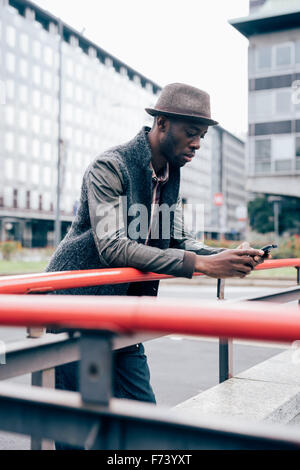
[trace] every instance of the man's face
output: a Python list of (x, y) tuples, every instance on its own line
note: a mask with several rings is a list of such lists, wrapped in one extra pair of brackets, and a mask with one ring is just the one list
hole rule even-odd
[(165, 120), (165, 124), (160, 133), (160, 150), (163, 155), (170, 164), (176, 167), (182, 167), (187, 163), (192, 161), (192, 159), (195, 155), (196, 150), (200, 149), (200, 139), (204, 137), (208, 129), (207, 125), (200, 124), (185, 120), (172, 120), (164, 118)]

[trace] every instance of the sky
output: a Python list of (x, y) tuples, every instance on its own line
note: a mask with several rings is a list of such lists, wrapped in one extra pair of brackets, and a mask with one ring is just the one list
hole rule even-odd
[(247, 16), (249, 11), (249, 0), (154, 0), (150, 1), (140, 0), (32, 0), (37, 4), (73, 27), (107, 51), (161, 86), (175, 82), (186, 83), (207, 91), (211, 97), (212, 118), (219, 121), (220, 125), (231, 132), (240, 136), (247, 131), (247, 56), (248, 40), (227, 23), (229, 19)]

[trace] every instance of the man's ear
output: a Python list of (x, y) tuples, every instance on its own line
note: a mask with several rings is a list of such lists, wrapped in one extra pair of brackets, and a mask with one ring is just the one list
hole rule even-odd
[(167, 131), (169, 125), (169, 121), (166, 116), (160, 115), (162, 116), (157, 116), (157, 120), (156, 121), (158, 129), (162, 132), (166, 132), (166, 129)]

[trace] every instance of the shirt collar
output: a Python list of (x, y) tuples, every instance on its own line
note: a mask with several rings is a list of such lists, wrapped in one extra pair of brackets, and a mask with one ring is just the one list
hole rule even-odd
[(169, 165), (168, 161), (163, 171), (164, 172), (161, 172), (159, 176), (156, 174), (151, 162), (150, 160), (150, 164), (149, 166), (152, 171), (152, 180), (156, 182), (160, 182), (160, 183), (164, 184), (168, 181), (169, 177)]

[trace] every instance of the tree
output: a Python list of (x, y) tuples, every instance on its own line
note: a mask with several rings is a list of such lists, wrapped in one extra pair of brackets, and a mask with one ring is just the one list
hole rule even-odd
[[(248, 203), (249, 222), (252, 229), (260, 233), (274, 232), (274, 221), (273, 204), (268, 201), (268, 195), (256, 198)], [(280, 203), (279, 224), (279, 233), (283, 233), (285, 231), (289, 231), (292, 233), (300, 233), (300, 198), (285, 197), (283, 195)]]

